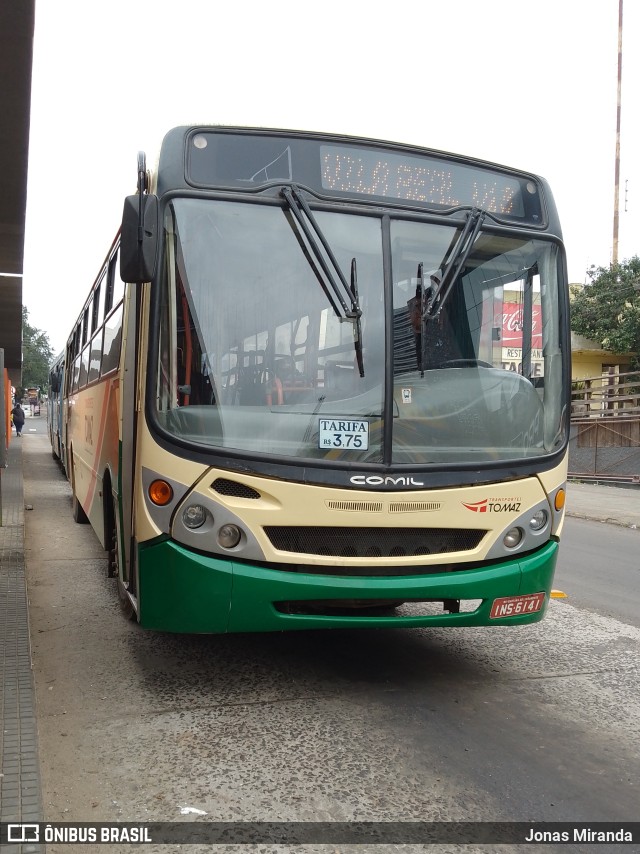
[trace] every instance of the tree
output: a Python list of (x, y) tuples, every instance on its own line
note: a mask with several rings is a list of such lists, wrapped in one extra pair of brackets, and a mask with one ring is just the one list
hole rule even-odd
[(23, 389), (19, 390), (18, 397), (24, 397), (26, 388), (38, 387), (45, 391), (48, 384), (49, 366), (53, 357), (53, 351), (46, 333), (30, 325), (28, 321), (28, 309), (23, 305), (22, 310), (22, 349), (23, 353), (22, 380)]
[(590, 280), (585, 286), (571, 286), (571, 330), (578, 334), (600, 343), (604, 349), (614, 353), (627, 353), (636, 354), (634, 368), (640, 366), (640, 257), (634, 256), (629, 260), (606, 267), (592, 266), (586, 274)]

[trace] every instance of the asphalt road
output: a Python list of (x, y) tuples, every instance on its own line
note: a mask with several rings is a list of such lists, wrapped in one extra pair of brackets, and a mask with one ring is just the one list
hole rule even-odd
[[(254, 821), (632, 821), (638, 819), (640, 764), (640, 629), (623, 600), (638, 592), (628, 590), (640, 534), (608, 525), (569, 519), (557, 586), (565, 587), (571, 598), (552, 602), (543, 623), (519, 628), (348, 631), (228, 636), (178, 636), (146, 632), (121, 617), (112, 580), (106, 578), (106, 559), (90, 528), (72, 523), (70, 489), (53, 460), (44, 432), (35, 432), (23, 439), (26, 515), (26, 558), (45, 817), (51, 821)], [(88, 845), (51, 845), (47, 854), (116, 850)], [(324, 854), (363, 849), (322, 845), (312, 849)], [(375, 854), (425, 848), (376, 845)], [(456, 850), (486, 852), (488, 848), (438, 846), (438, 854)], [(158, 852), (226, 849), (157, 846)], [(264, 844), (250, 851), (290, 851)], [(608, 569), (604, 589), (597, 578), (604, 565)], [(520, 851), (518, 846), (502, 846), (500, 852)], [(562, 852), (582, 850), (570, 844)], [(618, 850), (604, 845), (590, 850)]]
[(618, 528), (604, 523), (568, 518), (565, 524), (560, 555), (556, 569), (555, 586), (568, 594), (568, 601), (574, 606), (615, 618), (636, 627), (640, 627), (640, 531), (627, 528)]

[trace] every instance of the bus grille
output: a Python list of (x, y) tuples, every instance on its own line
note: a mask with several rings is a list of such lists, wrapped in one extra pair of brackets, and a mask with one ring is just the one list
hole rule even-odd
[(222, 478), (217, 478), (211, 485), (212, 489), (221, 494), (227, 496), (250, 499), (257, 499), (261, 498), (261, 494), (256, 490), (242, 483), (228, 479)]
[(414, 556), (468, 551), (476, 548), (488, 531), (473, 529), (415, 528), (366, 528), (266, 526), (264, 530), (273, 546), (278, 550), (302, 554), (347, 558), (365, 558), (369, 559)]

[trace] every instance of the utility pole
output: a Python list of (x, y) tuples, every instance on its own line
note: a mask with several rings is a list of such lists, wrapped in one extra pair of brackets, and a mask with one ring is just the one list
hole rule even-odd
[(622, 73), (622, 45), (623, 23), (623, 0), (619, 0), (618, 45), (617, 99), (616, 147), (615, 152), (614, 204), (613, 235), (612, 265), (618, 264), (619, 205), (620, 177), (620, 140), (621, 118), (621, 95)]

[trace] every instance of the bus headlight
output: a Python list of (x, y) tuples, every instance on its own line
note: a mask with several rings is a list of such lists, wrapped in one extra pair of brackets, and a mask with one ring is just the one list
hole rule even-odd
[(542, 530), (546, 527), (548, 520), (548, 513), (544, 509), (540, 509), (533, 513), (529, 521), (529, 526), (532, 531), (537, 532)]
[(226, 549), (231, 549), (238, 545), (241, 539), (241, 532), (237, 525), (231, 524), (225, 524), (219, 529), (217, 538), (220, 546)]
[(207, 511), (201, 504), (193, 504), (186, 507), (182, 514), (182, 519), (185, 526), (186, 527), (193, 530), (202, 527), (207, 517)]
[(504, 546), (509, 549), (513, 549), (517, 547), (521, 542), (523, 538), (523, 533), (521, 529), (516, 526), (508, 531), (505, 535), (503, 539)]

